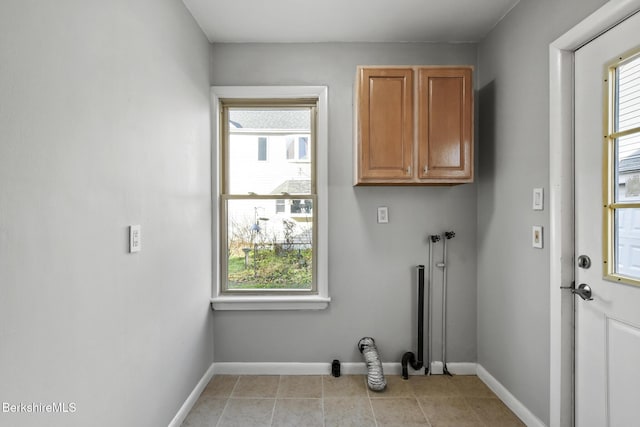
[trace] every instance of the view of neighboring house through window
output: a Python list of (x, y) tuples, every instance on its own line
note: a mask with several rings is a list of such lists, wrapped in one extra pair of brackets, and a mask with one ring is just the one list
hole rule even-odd
[(605, 171), (607, 186), (607, 193), (605, 203), (605, 272), (615, 280), (636, 284), (640, 284), (640, 100), (640, 52), (614, 63), (609, 70), (607, 78), (609, 89), (607, 137), (608, 145), (607, 153), (608, 157)]
[(222, 100), (221, 105), (224, 128), (222, 137), (223, 171), (221, 202), (221, 228), (223, 235), (221, 265), (224, 292), (315, 292), (316, 222), (314, 210), (317, 203), (314, 149), (314, 129), (316, 100), (287, 99), (262, 101)]
[(308, 160), (309, 144), (309, 138), (305, 136), (299, 136), (297, 137), (291, 136), (286, 139), (287, 155), (287, 160), (298, 161), (304, 161)]

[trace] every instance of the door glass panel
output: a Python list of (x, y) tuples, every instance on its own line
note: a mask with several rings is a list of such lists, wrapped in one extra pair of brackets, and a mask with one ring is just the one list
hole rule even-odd
[(616, 261), (615, 265), (616, 273), (623, 276), (634, 279), (640, 279), (640, 209), (634, 208), (620, 208), (615, 210), (615, 257)]
[(618, 132), (640, 127), (640, 56), (636, 56), (635, 58), (627, 62), (622, 63), (618, 68), (617, 77), (617, 105), (615, 131)]
[(610, 82), (606, 115), (609, 121), (606, 126), (608, 146), (604, 172), (605, 176), (604, 227), (606, 231), (604, 249), (605, 263), (605, 276), (609, 279), (630, 284), (640, 285), (640, 51), (609, 65), (608, 77)]
[(617, 139), (615, 147), (615, 184), (615, 203), (626, 202), (636, 202), (640, 201), (640, 133), (635, 133)]

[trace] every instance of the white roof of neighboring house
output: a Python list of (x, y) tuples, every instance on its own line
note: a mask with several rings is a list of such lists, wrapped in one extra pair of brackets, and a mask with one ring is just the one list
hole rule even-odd
[(309, 110), (291, 110), (275, 109), (271, 110), (267, 109), (263, 110), (249, 109), (230, 109), (229, 114), (229, 119), (233, 128), (240, 129), (250, 129), (257, 130), (261, 129), (306, 131), (310, 131), (310, 117)]

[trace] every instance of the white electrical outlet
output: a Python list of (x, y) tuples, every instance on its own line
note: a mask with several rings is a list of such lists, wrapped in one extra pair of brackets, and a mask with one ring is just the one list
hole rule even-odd
[(532, 229), (532, 247), (542, 249), (543, 247), (543, 227), (541, 226), (533, 226)]
[(131, 225), (129, 228), (129, 247), (130, 253), (139, 252), (141, 249), (141, 225)]

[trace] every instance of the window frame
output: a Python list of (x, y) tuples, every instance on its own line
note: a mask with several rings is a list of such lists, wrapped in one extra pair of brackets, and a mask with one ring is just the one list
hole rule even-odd
[[(215, 86), (211, 88), (212, 116), (212, 220), (213, 240), (212, 250), (214, 271), (213, 278), (211, 304), (214, 310), (317, 310), (327, 308), (330, 301), (328, 290), (328, 89), (324, 86)], [(317, 203), (314, 209), (317, 224), (315, 247), (316, 264), (315, 269), (315, 290), (311, 292), (282, 292), (256, 291), (248, 293), (224, 292), (221, 259), (222, 241), (227, 237), (222, 235), (221, 222), (222, 204), (223, 166), (222, 133), (223, 127), (221, 101), (227, 99), (261, 102), (268, 100), (296, 100), (309, 98), (317, 99), (317, 107), (315, 149), (316, 195)]]
[(621, 65), (640, 57), (640, 48), (636, 48), (617, 57), (606, 65), (604, 74), (603, 127), (604, 132), (603, 157), (603, 274), (604, 280), (636, 286), (640, 286), (640, 278), (634, 278), (618, 273), (616, 265), (618, 261), (616, 254), (616, 212), (622, 209), (640, 209), (640, 202), (624, 202), (616, 201), (616, 188), (618, 184), (616, 169), (616, 141), (620, 138), (627, 136), (640, 134), (640, 127), (618, 131), (615, 127), (616, 122), (618, 91), (618, 70)]

